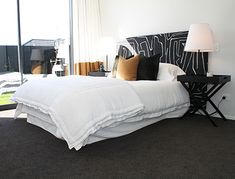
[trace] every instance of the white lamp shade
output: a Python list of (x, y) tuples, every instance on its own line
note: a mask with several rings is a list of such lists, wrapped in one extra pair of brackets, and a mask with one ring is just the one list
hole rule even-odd
[(41, 49), (32, 49), (30, 60), (33, 61), (43, 61), (44, 60)]
[(213, 35), (212, 31), (207, 23), (201, 23), (197, 24), (193, 24), (190, 26), (188, 35), (184, 51), (195, 52), (209, 52), (214, 51), (214, 46)]
[(101, 54), (101, 55), (105, 55), (112, 54), (115, 50), (115, 43), (113, 38), (111, 37), (103, 37), (100, 39), (99, 50)]

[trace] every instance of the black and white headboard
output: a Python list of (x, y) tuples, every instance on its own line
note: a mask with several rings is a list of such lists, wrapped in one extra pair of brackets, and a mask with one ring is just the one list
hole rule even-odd
[(186, 42), (188, 31), (184, 31), (180, 32), (166, 33), (150, 35), (134, 37), (126, 38), (126, 44), (119, 44), (118, 55), (125, 57), (130, 56), (134, 54), (142, 54), (149, 57), (161, 53), (160, 62), (165, 63), (169, 63), (174, 64), (178, 66), (182, 69), (188, 74), (206, 74), (208, 70), (208, 53), (199, 53), (197, 59), (197, 53), (184, 52), (184, 47)]

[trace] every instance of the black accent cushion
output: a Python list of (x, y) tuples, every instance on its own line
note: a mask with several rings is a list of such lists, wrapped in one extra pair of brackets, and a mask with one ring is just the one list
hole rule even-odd
[(141, 55), (137, 71), (137, 80), (157, 80), (158, 70), (159, 70), (160, 54), (156, 54), (156, 55), (150, 57), (146, 57), (142, 55)]
[[(112, 73), (112, 77), (115, 78), (116, 78), (117, 69), (119, 60), (119, 56), (117, 55), (116, 54), (115, 60), (113, 66)], [(133, 55), (130, 56), (125, 59), (129, 59), (135, 56)]]

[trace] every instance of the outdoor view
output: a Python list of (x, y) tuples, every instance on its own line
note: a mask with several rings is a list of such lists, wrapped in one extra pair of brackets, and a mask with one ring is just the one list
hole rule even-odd
[(68, 51), (69, 47), (69, 1), (65, 0), (20, 0), (20, 16), (21, 38), (22, 58), (21, 62), (23, 67), (23, 80), (21, 80), (21, 74), (19, 73), (18, 60), (18, 47), (17, 4), (17, 0), (9, 0), (5, 1), (0, 1), (0, 20), (1, 24), (0, 33), (0, 106), (13, 103), (10, 99), (12, 95), (15, 91), (22, 83), (34, 78), (44, 78), (50, 76), (51, 74), (64, 75), (68, 74), (67, 66), (69, 62), (69, 55)]

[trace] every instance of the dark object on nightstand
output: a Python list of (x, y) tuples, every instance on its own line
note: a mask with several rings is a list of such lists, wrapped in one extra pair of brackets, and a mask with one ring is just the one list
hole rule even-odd
[[(198, 110), (202, 110), (203, 112), (211, 122), (214, 126), (217, 126), (214, 121), (210, 118), (210, 116), (206, 110), (205, 106), (203, 106), (207, 101), (211, 104), (216, 111), (221, 117), (222, 119), (226, 120), (226, 119), (222, 113), (214, 103), (212, 102), (211, 97), (215, 95), (227, 82), (231, 81), (231, 76), (229, 75), (216, 75), (209, 77), (202, 75), (179, 75), (178, 77), (177, 75), (177, 80), (181, 82), (181, 83), (184, 87), (189, 93), (190, 99), (190, 107), (188, 111), (182, 116), (182, 118), (186, 116), (188, 114), (195, 114)], [(210, 88), (206, 90), (202, 90), (202, 86), (204, 86), (208, 87), (209, 84), (213, 85), (209, 87)], [(192, 92), (194, 87), (195, 88), (197, 89), (195, 90), (203, 93), (199, 94)]]
[(105, 72), (103, 64), (100, 64), (99, 67), (99, 72)]
[(110, 71), (96, 71), (94, 72), (88, 72), (88, 76), (92, 76), (101, 77), (106, 77)]

